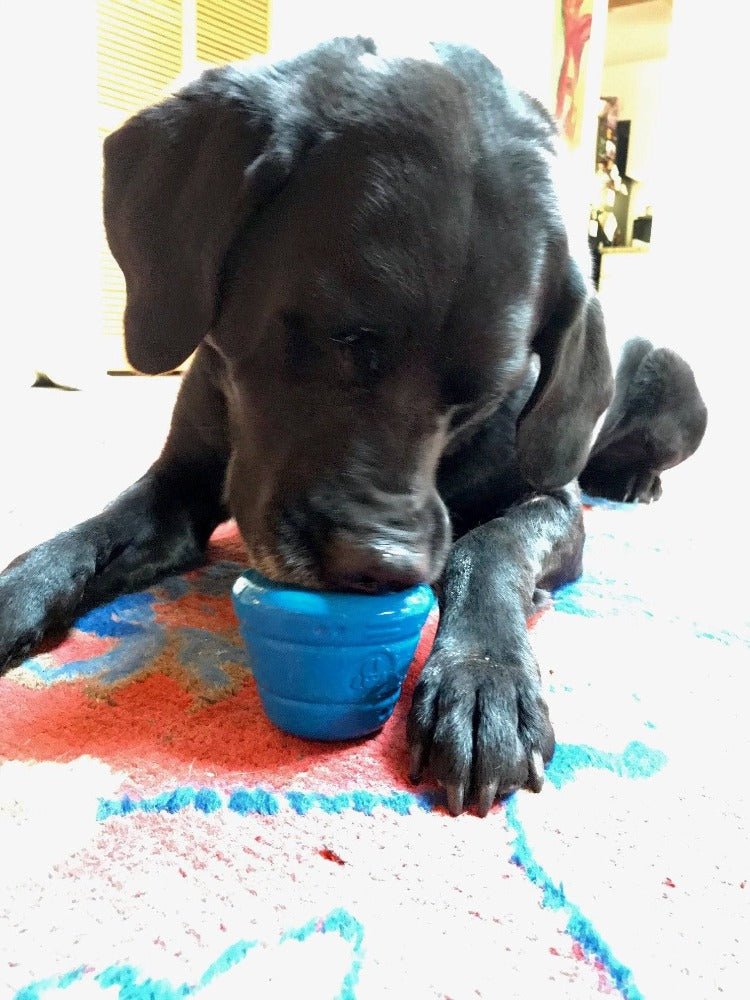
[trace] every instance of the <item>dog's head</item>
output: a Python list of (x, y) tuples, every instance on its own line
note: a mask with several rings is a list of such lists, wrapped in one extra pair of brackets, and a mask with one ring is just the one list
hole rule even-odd
[[(587, 364), (599, 378), (601, 345), (586, 320), (587, 292), (563, 268), (549, 269), (561, 238), (545, 169), (546, 149), (537, 156), (532, 135), (525, 161), (498, 163), (476, 87), (446, 62), (418, 60), (382, 61), (368, 39), (337, 40), (285, 64), (214, 69), (173, 98), (132, 118), (105, 142), (105, 221), (109, 243), (127, 282), (126, 347), (133, 366), (150, 374), (179, 366), (199, 345), (221, 357), (232, 444), (226, 491), (255, 565), (271, 576), (303, 584), (363, 589), (398, 588), (438, 576), (449, 544), (448, 517), (434, 485), (439, 459), (461, 426), (491, 410), (521, 381), (532, 350), (541, 357), (541, 376), (519, 427), (519, 458), (530, 481), (544, 487), (566, 483), (579, 472), (600, 406), (583, 379)], [(539, 442), (553, 426), (561, 451)]]

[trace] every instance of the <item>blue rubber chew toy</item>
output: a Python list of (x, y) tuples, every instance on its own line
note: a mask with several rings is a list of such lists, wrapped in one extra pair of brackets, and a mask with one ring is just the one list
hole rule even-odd
[(271, 582), (254, 571), (247, 571), (238, 578), (232, 589), (233, 603), (263, 706), (270, 721), (287, 733), (314, 740), (351, 740), (378, 731), (393, 712), (426, 619), (437, 603), (430, 587), (423, 584), (402, 592), (379, 595), (340, 594), (296, 589)]

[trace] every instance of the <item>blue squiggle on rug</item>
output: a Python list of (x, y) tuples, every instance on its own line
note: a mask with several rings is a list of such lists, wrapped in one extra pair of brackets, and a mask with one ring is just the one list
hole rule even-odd
[[(97, 817), (99, 821), (140, 812), (176, 813), (189, 808), (208, 814), (224, 808), (241, 815), (276, 815), (282, 807), (289, 807), (301, 817), (316, 809), (330, 814), (353, 811), (371, 816), (378, 808), (403, 815), (416, 811), (430, 811), (444, 804), (444, 796), (436, 791), (417, 794), (395, 790), (385, 793), (356, 790), (331, 794), (290, 790), (278, 793), (261, 788), (237, 788), (229, 794), (222, 794), (213, 789), (181, 786), (151, 797), (135, 799), (127, 795), (117, 799), (101, 799), (98, 806)], [(650, 777), (663, 767), (668, 760), (663, 753), (639, 741), (631, 741), (621, 753), (602, 751), (584, 744), (558, 744), (553, 758), (546, 770), (546, 778), (557, 790), (571, 782), (579, 771), (588, 769), (605, 770), (615, 775), (633, 779)]]
[(567, 895), (562, 885), (555, 882), (535, 859), (517, 811), (517, 798), (514, 794), (506, 803), (506, 819), (514, 835), (512, 860), (542, 892), (542, 905), (553, 910), (563, 909), (568, 915), (566, 931), (581, 947), (587, 956), (598, 959), (625, 1000), (644, 1000), (644, 996), (635, 983), (631, 969), (617, 958), (593, 923)]
[[(588, 917), (567, 896), (562, 884), (557, 884), (535, 859), (517, 811), (517, 798), (514, 794), (506, 803), (506, 819), (514, 835), (512, 860), (542, 892), (542, 904), (547, 908), (565, 910), (569, 916), (566, 931), (581, 947), (588, 956), (598, 959), (625, 1000), (643, 1000), (643, 995), (636, 985), (630, 968), (615, 957), (603, 937)], [(622, 753), (605, 752), (583, 744), (558, 744), (553, 758), (546, 771), (546, 778), (557, 790), (572, 781), (578, 772), (589, 768), (608, 771), (617, 776), (632, 779), (644, 779), (652, 776), (664, 767), (668, 759), (664, 753), (639, 741), (630, 741)]]
[(558, 790), (573, 780), (579, 771), (588, 769), (605, 770), (619, 776), (631, 779), (649, 778), (664, 767), (667, 762), (667, 756), (661, 751), (650, 747), (640, 741), (630, 741), (622, 753), (605, 752), (584, 744), (558, 744), (552, 760), (546, 769), (546, 779)]
[[(175, 987), (167, 981), (140, 977), (140, 973), (133, 965), (111, 965), (93, 978), (103, 990), (118, 986), (118, 1000), (180, 1000), (197, 994), (219, 976), (223, 975), (243, 960), (260, 944), (261, 940), (239, 940), (229, 947), (213, 962), (194, 985), (183, 983)], [(316, 934), (336, 933), (352, 947), (352, 960), (334, 1000), (355, 1000), (354, 990), (359, 977), (363, 956), (364, 929), (361, 923), (346, 910), (340, 908), (332, 911), (322, 920), (314, 919), (300, 927), (287, 930), (279, 937), (279, 945), (289, 940), (303, 942)], [(88, 971), (84, 966), (66, 973), (33, 983), (16, 992), (14, 1000), (41, 1000), (42, 995), (49, 990), (66, 988), (81, 980)]]
[(444, 800), (438, 793), (415, 794), (404, 792), (375, 793), (360, 790), (331, 794), (290, 791), (275, 793), (262, 788), (239, 788), (224, 796), (212, 789), (182, 786), (145, 799), (135, 799), (126, 795), (118, 799), (100, 799), (97, 811), (97, 820), (104, 821), (117, 816), (121, 817), (140, 812), (152, 813), (163, 812), (174, 814), (190, 807), (207, 814), (224, 807), (240, 815), (276, 815), (282, 806), (288, 806), (299, 815), (305, 815), (312, 810), (317, 809), (330, 814), (351, 811), (372, 815), (376, 808), (380, 808), (405, 816), (414, 811), (431, 811)]

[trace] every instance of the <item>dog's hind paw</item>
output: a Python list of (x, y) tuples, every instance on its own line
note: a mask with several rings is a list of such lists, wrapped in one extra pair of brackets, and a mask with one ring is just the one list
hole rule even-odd
[(624, 498), (624, 502), (639, 503), (652, 503), (661, 498), (663, 490), (660, 477), (657, 473), (649, 472), (635, 474), (628, 484)]

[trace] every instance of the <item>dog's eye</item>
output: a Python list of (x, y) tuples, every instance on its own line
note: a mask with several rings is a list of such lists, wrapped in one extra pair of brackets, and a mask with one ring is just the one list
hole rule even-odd
[(376, 330), (365, 327), (357, 327), (336, 331), (331, 338), (340, 349), (348, 354), (354, 364), (356, 374), (372, 377), (378, 374), (381, 368), (381, 354), (379, 340)]
[(378, 337), (378, 333), (374, 328), (359, 326), (341, 329), (336, 331), (331, 335), (331, 339), (337, 344), (344, 347), (353, 347), (357, 345), (365, 345), (374, 343)]
[(364, 335), (364, 331), (359, 329), (352, 329), (350, 330), (338, 331), (332, 335), (332, 340), (340, 346), (349, 347), (358, 342)]

